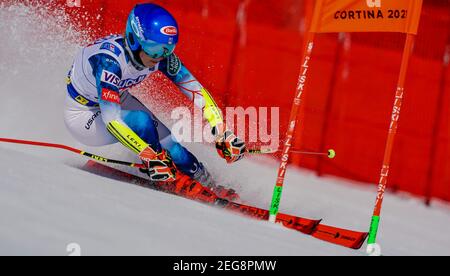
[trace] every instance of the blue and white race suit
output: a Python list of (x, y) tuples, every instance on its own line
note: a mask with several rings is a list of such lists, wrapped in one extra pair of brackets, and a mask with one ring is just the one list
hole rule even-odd
[(195, 156), (178, 143), (171, 134), (170, 130), (155, 117), (153, 113), (136, 98), (128, 92), (130, 88), (139, 84), (156, 71), (160, 71), (179, 87), (180, 91), (192, 100), (196, 106), (202, 109), (209, 114), (205, 116), (213, 127), (221, 120), (213, 115), (217, 111), (213, 104), (208, 104), (213, 100), (207, 92), (182, 63), (180, 59), (174, 54), (160, 62), (153, 68), (138, 69), (134, 66), (124, 45), (124, 38), (118, 34), (98, 41), (82, 49), (76, 57), (68, 77), (67, 95), (65, 105), (65, 123), (71, 134), (80, 142), (89, 146), (102, 146), (120, 142), (133, 151), (138, 155), (147, 145), (158, 151), (165, 149), (169, 151), (178, 169), (189, 176), (193, 176), (201, 165)]

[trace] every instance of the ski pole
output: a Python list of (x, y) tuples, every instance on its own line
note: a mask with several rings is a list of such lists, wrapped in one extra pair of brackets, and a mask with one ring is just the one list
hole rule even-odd
[[(314, 152), (295, 150), (293, 150), (290, 152), (296, 154), (309, 155), (326, 156), (331, 159), (333, 159), (336, 157), (336, 153), (334, 149), (330, 149), (326, 152)], [(281, 151), (277, 149), (249, 149), (247, 152), (250, 154), (270, 154), (275, 153)]]
[(252, 154), (270, 154), (278, 152), (278, 150), (276, 149), (258, 149), (254, 148), (256, 149), (249, 149), (248, 148), (247, 153)]
[[(144, 164), (140, 164), (122, 161), (107, 158), (94, 154), (71, 147), (66, 145), (50, 143), (34, 141), (4, 138), (0, 138), (0, 142), (7, 143), (20, 144), (43, 147), (61, 149), (75, 153), (89, 158), (98, 161), (106, 163), (117, 164), (125, 166), (133, 167), (138, 168), (145, 168)], [(247, 152), (250, 154), (266, 154), (275, 153), (279, 151), (274, 149), (249, 149)], [(334, 150), (329, 150), (328, 154), (324, 153), (304, 152), (299, 151), (294, 153), (314, 155), (327, 155), (331, 158), (334, 158), (335, 154)]]
[(65, 145), (49, 143), (33, 141), (22, 140), (14, 139), (0, 138), (0, 142), (18, 144), (22, 144), (26, 145), (43, 147), (52, 148), (62, 149), (68, 151), (87, 157), (94, 160), (106, 163), (117, 164), (125, 166), (133, 167), (138, 168), (145, 168), (144, 164), (139, 164), (128, 162), (110, 159), (97, 155), (87, 152), (71, 147)]
[(326, 156), (331, 159), (334, 159), (336, 157), (336, 153), (334, 149), (329, 149), (326, 153), (324, 152), (313, 152), (301, 151), (293, 150), (290, 152), (296, 154), (311, 155)]

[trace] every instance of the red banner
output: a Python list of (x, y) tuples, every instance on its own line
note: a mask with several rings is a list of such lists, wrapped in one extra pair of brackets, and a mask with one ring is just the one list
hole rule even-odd
[(311, 30), (312, 32), (321, 33), (348, 32), (399, 32), (404, 33), (417, 34), (423, 0), (317, 0)]

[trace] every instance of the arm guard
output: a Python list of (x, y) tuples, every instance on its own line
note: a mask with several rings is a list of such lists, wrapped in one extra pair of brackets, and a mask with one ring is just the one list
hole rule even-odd
[(180, 91), (193, 101), (195, 105), (203, 110), (204, 117), (209, 123), (213, 130), (213, 134), (216, 135), (223, 133), (224, 129), (224, 124), (222, 114), (219, 108), (211, 95), (199, 82), (183, 64), (179, 58), (174, 54), (173, 54), (160, 63), (159, 69), (164, 74), (175, 84), (176, 84)]
[(100, 108), (102, 112), (102, 118), (109, 132), (121, 143), (138, 155), (150, 146), (145, 142), (132, 130), (131, 130), (121, 118), (120, 94), (119, 89), (116, 85), (119, 82), (122, 75), (119, 63), (112, 57), (106, 54), (99, 54), (89, 58), (94, 73), (96, 77), (96, 81)]

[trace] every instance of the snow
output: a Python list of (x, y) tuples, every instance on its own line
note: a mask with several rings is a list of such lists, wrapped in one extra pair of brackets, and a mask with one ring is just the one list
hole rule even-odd
[[(284, 228), (264, 222), (256, 221), (184, 199), (91, 174), (82, 170), (85, 159), (64, 151), (15, 145), (0, 144), (0, 255), (68, 255), (67, 246), (72, 243), (80, 244), (82, 255), (329, 255), (365, 255), (364, 248), (356, 251), (332, 245)], [(66, 19), (62, 16), (47, 20), (33, 10), (16, 5), (8, 8), (0, 6), (0, 36), (12, 38), (4, 41), (0, 47), (0, 90), (3, 96), (0, 102), (0, 137), (40, 140), (74, 146), (111, 157), (131, 160), (131, 155), (118, 145), (98, 149), (84, 147), (72, 139), (65, 129), (62, 117), (62, 106), (65, 90), (64, 78), (78, 47), (69, 41), (80, 39), (79, 33), (67, 32), (68, 26), (38, 36), (31, 34), (27, 26), (32, 24), (42, 30), (49, 30)], [(361, 231), (368, 229), (376, 193), (375, 185), (361, 185), (333, 177), (318, 178), (311, 172), (289, 167), (281, 208), (283, 212), (313, 218), (323, 218), (326, 224)], [(384, 203), (378, 241), (381, 245), (383, 255), (450, 255), (450, 206), (441, 202), (428, 208), (419, 200), (404, 194), (387, 194)], [(240, 192), (246, 202), (266, 209), (270, 202), (278, 164), (273, 160), (261, 157), (249, 159), (230, 166), (219, 159), (213, 148), (207, 145), (193, 144), (188, 146), (200, 159), (206, 161), (214, 176), (223, 184), (229, 184)]]

